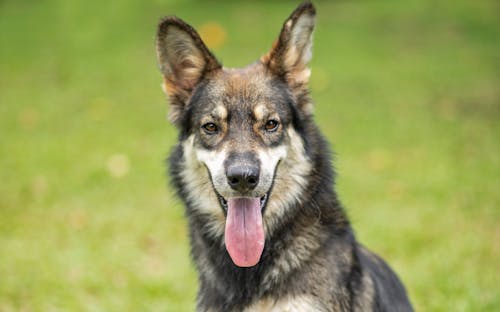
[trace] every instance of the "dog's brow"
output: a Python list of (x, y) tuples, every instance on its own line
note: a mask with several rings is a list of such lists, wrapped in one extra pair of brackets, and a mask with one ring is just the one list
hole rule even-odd
[(263, 120), (264, 118), (268, 113), (268, 108), (263, 104), (259, 104), (255, 106), (253, 110), (254, 115), (257, 120)]
[(228, 115), (227, 109), (222, 105), (218, 105), (212, 110), (211, 115), (213, 118), (217, 118), (223, 120), (225, 120), (227, 117), (227, 113)]

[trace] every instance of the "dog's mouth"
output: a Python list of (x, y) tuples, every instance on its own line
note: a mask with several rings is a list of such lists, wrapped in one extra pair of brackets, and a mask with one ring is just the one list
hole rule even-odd
[[(220, 204), (226, 215), (227, 215), (228, 209), (228, 201), (221, 195), (216, 191), (216, 194), (218, 198)], [(260, 197), (260, 206), (261, 212), (263, 215), (266, 206), (270, 191), (267, 192), (267, 193)]]
[[(259, 197), (248, 197), (243, 195), (239, 197), (226, 198), (219, 193), (213, 184), (213, 188), (222, 209), (226, 217), (225, 222), (225, 227), (224, 240), (226, 248), (234, 264), (240, 267), (250, 267), (254, 266), (259, 262), (264, 249), (265, 239), (263, 220), (263, 216), (274, 185), (275, 178), (278, 166), (280, 162), (278, 161), (274, 173), (271, 185), (266, 193)], [(207, 167), (211, 180), (210, 170)]]
[(221, 207), (224, 209), (226, 215), (225, 234), (224, 239), (226, 248), (234, 264), (240, 267), (251, 267), (256, 265), (260, 260), (264, 248), (265, 238), (262, 216), (268, 200), (270, 191), (260, 197), (235, 197), (227, 199), (217, 193)]

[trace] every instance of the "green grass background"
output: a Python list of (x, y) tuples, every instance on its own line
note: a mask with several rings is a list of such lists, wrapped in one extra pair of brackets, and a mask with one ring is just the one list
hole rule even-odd
[[(268, 50), (283, 21), (298, 3), (294, 1), (122, 1), (4, 0), (0, 2), (0, 311), (193, 311), (197, 282), (190, 258), (183, 208), (166, 184), (164, 159), (176, 139), (175, 129), (166, 121), (166, 101), (161, 91), (154, 49), (155, 28), (160, 17), (174, 13), (197, 27), (216, 22), (226, 35), (214, 51), (228, 68), (246, 65)], [(500, 8), (499, 1), (397, 0), (391, 1), (316, 1), (318, 15), (311, 83), (317, 121), (336, 150), (337, 188), (360, 240), (388, 260), (407, 286), (412, 301), (418, 311), (499, 311), (500, 307)]]

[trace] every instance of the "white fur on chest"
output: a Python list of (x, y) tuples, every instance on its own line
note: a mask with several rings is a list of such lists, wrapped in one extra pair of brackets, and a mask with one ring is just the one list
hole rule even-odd
[(315, 311), (319, 311), (317, 312), (325, 311), (312, 297), (304, 296), (290, 296), (277, 300), (270, 298), (263, 299), (256, 302), (244, 310), (244, 312), (292, 312)]

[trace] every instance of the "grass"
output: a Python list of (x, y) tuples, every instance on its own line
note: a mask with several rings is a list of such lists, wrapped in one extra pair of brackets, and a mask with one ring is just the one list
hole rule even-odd
[[(23, 1), (3, 0), (0, 7), (0, 311), (193, 311), (197, 284), (189, 252), (183, 208), (166, 184), (164, 159), (176, 138), (175, 129), (166, 122), (166, 102), (161, 91), (154, 50), (155, 25), (161, 16), (175, 13), (202, 30), (204, 37), (227, 67), (245, 66), (267, 50), (295, 3), (278, 2), (110, 1)], [(494, 1), (411, 1), (317, 2), (318, 15), (311, 87), (316, 106), (316, 119), (336, 150), (337, 189), (361, 241), (389, 261), (404, 281), (418, 311), (492, 311), (500, 309), (499, 267), (500, 259), (500, 121), (500, 32), (499, 5)]]

